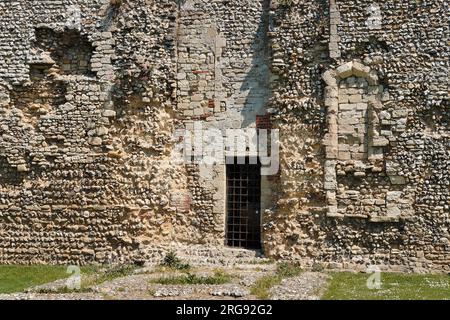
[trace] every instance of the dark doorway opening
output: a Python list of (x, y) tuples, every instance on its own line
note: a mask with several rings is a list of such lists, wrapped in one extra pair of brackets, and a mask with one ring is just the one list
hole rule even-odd
[(227, 164), (227, 211), (226, 240), (228, 246), (252, 249), (261, 249), (261, 243), (261, 166), (259, 162), (256, 164), (250, 163), (250, 157), (242, 158), (240, 163), (237, 157), (232, 164)]

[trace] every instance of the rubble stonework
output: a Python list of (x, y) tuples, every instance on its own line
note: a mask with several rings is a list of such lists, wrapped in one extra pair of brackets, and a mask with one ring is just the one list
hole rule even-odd
[(207, 166), (172, 161), (178, 140), (175, 133), (179, 130), (213, 129), (225, 138), (227, 129), (256, 128), (280, 130), (280, 168), (278, 174), (262, 177), (262, 247), (266, 257), (299, 261), (307, 267), (319, 264), (329, 268), (364, 270), (369, 264), (396, 271), (450, 271), (449, 179), (448, 29), (448, 6), (443, 0), (390, 2), (359, 0), (308, 0), (304, 1), (250, 0), (139, 0), (129, 1), (91, 0), (8, 0), (0, 3), (0, 263), (79, 263), (150, 260), (170, 248), (180, 249), (190, 245), (224, 247), (226, 224), (226, 168), (224, 163)]

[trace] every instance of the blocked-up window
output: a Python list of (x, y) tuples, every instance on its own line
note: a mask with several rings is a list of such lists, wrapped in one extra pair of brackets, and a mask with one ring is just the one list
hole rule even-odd
[(339, 160), (364, 160), (368, 158), (368, 101), (369, 97), (368, 92), (368, 82), (363, 78), (350, 77), (341, 81), (339, 91), (338, 126)]

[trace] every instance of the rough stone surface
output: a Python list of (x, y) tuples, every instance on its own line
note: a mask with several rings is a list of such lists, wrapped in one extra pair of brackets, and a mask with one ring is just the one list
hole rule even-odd
[(274, 287), (270, 289), (271, 299), (274, 300), (319, 300), (323, 294), (326, 287), (327, 283), (328, 276), (326, 274), (309, 272), (305, 272), (299, 276), (291, 278), (284, 279), (281, 284)]
[[(219, 164), (207, 169), (197, 164), (172, 162), (177, 143), (175, 133), (180, 129), (195, 131), (196, 123), (224, 134), (227, 129), (248, 128), (280, 129), (280, 171), (262, 179), (262, 247), (267, 258), (295, 260), (308, 267), (317, 263), (329, 268), (364, 270), (369, 265), (378, 265), (383, 270), (450, 271), (449, 194), (450, 179), (448, 79), (448, 9), (445, 0), (380, 2), (366, 0), (301, 1), (253, 0), (133, 0), (114, 5), (108, 0), (18, 0), (0, 2), (0, 264), (52, 263), (57, 264), (79, 264), (135, 261), (151, 263), (172, 248), (199, 262), (231, 264), (236, 253), (224, 250), (226, 210), (225, 165)], [(249, 262), (254, 258), (243, 252), (239, 259)]]

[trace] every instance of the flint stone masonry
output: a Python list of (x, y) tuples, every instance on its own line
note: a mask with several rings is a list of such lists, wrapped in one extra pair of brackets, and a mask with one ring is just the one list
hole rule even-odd
[[(444, 0), (383, 2), (363, 0), (302, 1), (252, 0), (140, 0), (128, 1), (92, 0), (9, 0), (0, 2), (0, 263), (15, 264), (41, 263), (72, 264), (157, 261), (171, 248), (181, 252), (208, 246), (216, 256), (224, 249), (226, 224), (226, 171), (224, 163), (210, 166), (172, 161), (178, 142), (175, 132), (182, 130), (212, 129), (224, 136), (227, 129), (254, 128), (280, 130), (280, 168), (277, 174), (262, 178), (262, 249), (265, 256), (282, 260), (295, 260), (308, 267), (319, 264), (327, 268), (363, 270), (369, 265), (378, 265), (382, 270), (428, 272), (450, 272), (449, 168), (448, 31), (448, 8)], [(206, 248), (197, 255), (209, 255)]]

